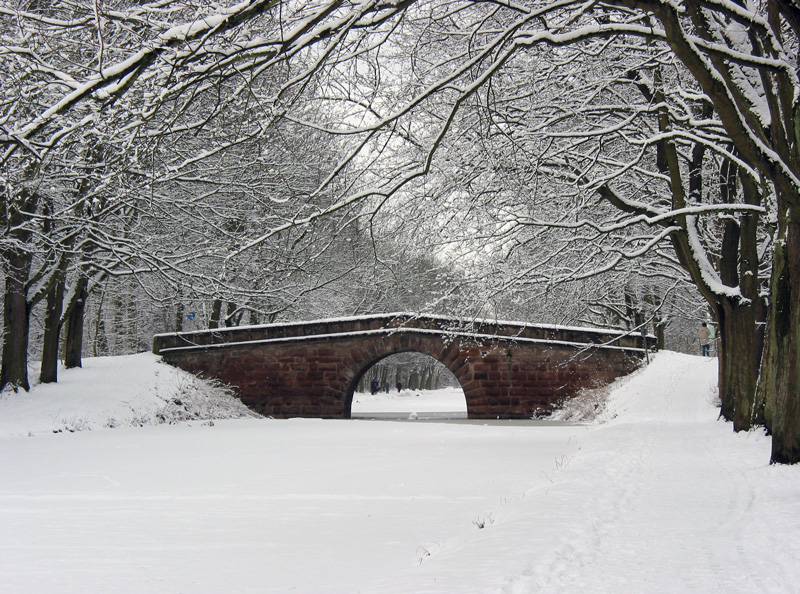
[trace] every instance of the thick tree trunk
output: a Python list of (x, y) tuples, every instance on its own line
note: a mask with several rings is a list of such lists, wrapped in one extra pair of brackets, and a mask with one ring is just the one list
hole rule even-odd
[(767, 348), (768, 344), (766, 338), (769, 311), (768, 302), (763, 298), (759, 298), (756, 307), (756, 319), (757, 325), (756, 336), (757, 352), (760, 353), (759, 358), (760, 363), (755, 395), (753, 406), (752, 425), (764, 427), (769, 434), (771, 431), (771, 419), (767, 420), (767, 415), (765, 394), (762, 388), (762, 384), (761, 375), (765, 360), (769, 359), (767, 352)]
[[(738, 364), (734, 356), (737, 344), (741, 339), (737, 334), (741, 327), (736, 318), (736, 304), (727, 298), (717, 296), (718, 301), (714, 307), (718, 323), (719, 338), (718, 345), (719, 369), (719, 392), (721, 404), (720, 416), (726, 420), (733, 422), (735, 418), (736, 404), (740, 397), (735, 390), (737, 383), (735, 375)], [(733, 219), (725, 220), (718, 266), (721, 280), (727, 286), (734, 287), (739, 284), (738, 256), (741, 236), (740, 227)], [(730, 183), (720, 185), (724, 188), (730, 188)], [(757, 374), (757, 367), (752, 371)]]
[(40, 383), (57, 383), (58, 354), (63, 304), (63, 297), (64, 287), (63, 282), (55, 281), (53, 285), (48, 292), (46, 307), (40, 376)]
[(759, 362), (761, 358), (761, 344), (756, 329), (756, 303), (749, 301), (741, 303), (725, 299), (717, 314), (719, 331), (718, 354), (720, 407), (720, 417), (733, 422), (735, 431), (750, 430), (754, 421), (754, 404), (759, 375)]
[(78, 280), (74, 300), (69, 309), (66, 321), (64, 347), (64, 359), (66, 368), (71, 368), (82, 367), (82, 353), (83, 331), (86, 301), (88, 297), (88, 278), (82, 275)]
[(774, 251), (773, 274), (771, 292), (773, 301), (770, 314), (771, 320), (767, 338), (771, 359), (762, 361), (762, 386), (768, 400), (772, 399), (772, 463), (796, 464), (800, 461), (800, 210), (788, 210), (786, 227), (785, 242), (778, 242)]
[(732, 418), (735, 431), (749, 430), (751, 426), (753, 405), (758, 375), (759, 354), (755, 331), (755, 304), (734, 304), (727, 300), (724, 304), (724, 323), (720, 327), (722, 355), (720, 385), (725, 384), (725, 389), (728, 395), (728, 404), (732, 406)]
[[(731, 379), (735, 402), (734, 431), (742, 431), (751, 429), (754, 417), (754, 409), (761, 354), (763, 344), (759, 336), (757, 322), (760, 298), (759, 291), (758, 218), (757, 214), (743, 214), (740, 218), (740, 228), (739, 284), (744, 299), (731, 308), (731, 324), (737, 338), (735, 345), (731, 345), (733, 359), (738, 362), (738, 367)], [(758, 192), (749, 177), (742, 176), (743, 186), (748, 203), (755, 204), (759, 201)], [(725, 308), (730, 303), (726, 299)]]
[(47, 294), (41, 366), (40, 371), (40, 383), (57, 383), (58, 356), (61, 328), (61, 319), (63, 312), (63, 302), (67, 261), (66, 257), (62, 256)]
[(30, 266), (30, 256), (17, 250), (12, 250), (4, 255), (5, 265), (5, 276), (2, 361), (0, 365), (0, 390), (8, 385), (28, 391), (30, 388), (27, 371), (30, 309), (27, 300), (26, 284)]
[[(778, 342), (773, 338), (775, 334), (775, 313), (774, 308), (770, 307), (768, 314), (764, 340), (764, 348), (762, 354), (754, 411), (754, 423), (763, 425), (768, 433), (772, 433), (773, 427), (776, 385), (777, 379), (776, 375), (779, 363)], [(777, 246), (773, 251), (773, 269), (777, 262), (784, 250), (783, 246)]]
[[(768, 433), (772, 434), (773, 428), (777, 374), (780, 363), (778, 342), (775, 338), (777, 313), (772, 303), (768, 309), (761, 362), (754, 409), (754, 423), (763, 425)], [(778, 268), (785, 260), (785, 244), (780, 240), (773, 250), (773, 269), (771, 286), (774, 291)]]
[(736, 365), (731, 355), (732, 351), (728, 347), (729, 343), (735, 343), (736, 337), (733, 328), (729, 328), (729, 323), (726, 313), (726, 308), (719, 306), (717, 310), (718, 344), (718, 387), (720, 402), (720, 418), (732, 422), (735, 414), (735, 397), (731, 388), (732, 380), (732, 367)]
[[(716, 309), (719, 325), (720, 340), (719, 345), (719, 382), (721, 405), (721, 416), (733, 422), (735, 432), (749, 430), (752, 424), (761, 350), (756, 323), (759, 298), (757, 234), (758, 216), (745, 214), (741, 216), (738, 224), (732, 220), (726, 221), (719, 262), (720, 278), (724, 284), (731, 287), (740, 286), (741, 298), (722, 298)], [(758, 191), (748, 177), (742, 177), (743, 187), (749, 203), (756, 203), (759, 199)], [(734, 184), (727, 175), (728, 189), (732, 188)]]
[[(32, 255), (21, 247), (13, 247), (0, 253), (0, 261), (5, 279), (3, 302), (3, 343), (0, 358), (0, 390), (9, 385), (29, 391), (30, 387), (27, 368), (29, 332), (31, 305), (28, 301), (28, 283), (32, 259)], [(20, 195), (9, 203), (6, 199), (0, 200), (0, 215), (9, 232), (7, 239), (17, 246), (27, 246), (31, 233), (25, 230), (23, 224), (28, 218), (28, 213), (36, 212), (39, 197), (37, 193), (22, 188)], [(3, 185), (2, 190), (8, 189)]]

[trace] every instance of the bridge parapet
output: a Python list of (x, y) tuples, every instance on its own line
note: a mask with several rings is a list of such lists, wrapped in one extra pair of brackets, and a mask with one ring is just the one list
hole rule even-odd
[(223, 328), (175, 333), (159, 334), (154, 337), (153, 352), (159, 354), (174, 349), (188, 349), (227, 345), (273, 341), (306, 340), (328, 336), (404, 333), (422, 333), (429, 332), (453, 338), (470, 338), (478, 340), (542, 341), (641, 350), (655, 346), (655, 337), (647, 337), (618, 330), (541, 325), (513, 322), (455, 318), (443, 316), (417, 315), (406, 313), (392, 313), (376, 315), (339, 318), (304, 322)]

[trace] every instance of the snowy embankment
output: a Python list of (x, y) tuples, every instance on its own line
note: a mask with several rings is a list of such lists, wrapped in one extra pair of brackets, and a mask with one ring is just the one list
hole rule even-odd
[(197, 419), (223, 419), (255, 416), (226, 390), (209, 382), (203, 382), (185, 372), (160, 362), (160, 357), (147, 353), (132, 356), (85, 358), (81, 369), (60, 369), (58, 384), (36, 384), (30, 393), (22, 391), (14, 393), (9, 390), (0, 393), (0, 436), (30, 436), (51, 432), (70, 432), (103, 428), (151, 425)]
[[(150, 418), (169, 397), (160, 384), (171, 370), (142, 355), (140, 376), (126, 380), (119, 369), (102, 389), (99, 375), (90, 380), (92, 364), (58, 387), (38, 387), (29, 395), (4, 394), (0, 404), (0, 540), (0, 592), (172, 592), (457, 593), (686, 592), (711, 593), (796, 592), (800, 579), (800, 467), (769, 467), (769, 439), (761, 432), (733, 435), (730, 425), (717, 421), (712, 392), (716, 373), (715, 361), (664, 352), (645, 370), (617, 384), (600, 424), (566, 427), (402, 422), (244, 419), (60, 433), (45, 430), (55, 421), (88, 419), (102, 427), (106, 418)], [(48, 418), (31, 426), (37, 410)]]

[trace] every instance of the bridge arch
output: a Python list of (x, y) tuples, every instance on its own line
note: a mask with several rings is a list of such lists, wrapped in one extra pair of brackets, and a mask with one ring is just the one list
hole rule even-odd
[[(454, 371), (447, 363), (453, 363), (445, 358), (445, 350), (442, 346), (441, 341), (437, 343), (433, 343), (435, 348), (426, 351), (422, 348), (409, 348), (402, 350), (397, 350), (381, 355), (374, 359), (368, 361), (356, 374), (349, 382), (346, 388), (344, 403), (344, 414), (345, 418), (351, 418), (353, 412), (352, 407), (353, 399), (359, 385), (364, 376), (375, 366), (393, 356), (405, 353), (416, 353), (424, 355), (442, 366), (452, 374), (464, 394), (468, 417), (469, 415), (469, 401), (463, 388), (461, 381)], [(393, 384), (390, 388), (394, 389)]]
[(235, 387), (244, 403), (259, 413), (277, 418), (298, 417), (349, 418), (353, 393), (359, 379), (372, 364), (394, 353), (413, 351), (428, 354), (453, 372), (464, 391), (469, 418), (530, 418), (536, 411), (548, 410), (583, 387), (602, 385), (635, 369), (644, 356), (648, 338), (611, 330), (564, 328), (508, 322), (466, 321), (443, 317), (388, 314), (382, 315), (156, 335), (153, 348), (165, 361), (202, 376), (214, 377)]

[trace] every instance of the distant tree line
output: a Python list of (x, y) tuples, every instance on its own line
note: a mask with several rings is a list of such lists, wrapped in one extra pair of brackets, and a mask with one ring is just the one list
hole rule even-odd
[(398, 381), (404, 390), (435, 390), (450, 387), (460, 387), (457, 379), (445, 366), (431, 357), (420, 353), (411, 352), (392, 355), (381, 360), (367, 370), (360, 380), (357, 388), (357, 392), (371, 392), (372, 381), (376, 381), (380, 392), (397, 392)]

